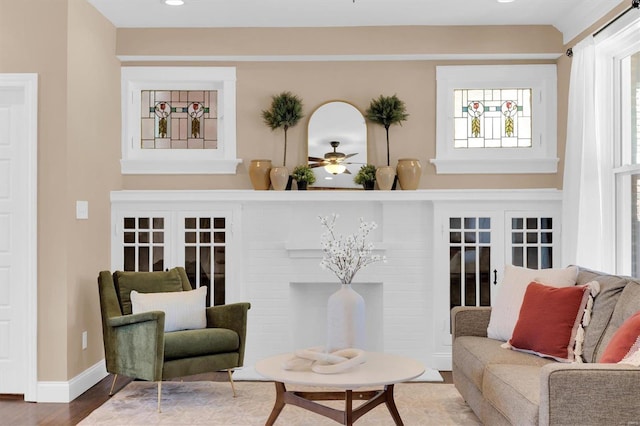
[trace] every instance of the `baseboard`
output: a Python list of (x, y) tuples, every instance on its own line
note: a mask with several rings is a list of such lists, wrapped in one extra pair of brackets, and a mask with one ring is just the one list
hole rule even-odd
[(450, 371), (452, 368), (452, 355), (449, 351), (449, 353), (434, 353), (432, 357), (433, 361), (433, 365), (428, 366), (437, 370), (446, 371)]
[(72, 401), (101, 380), (107, 375), (105, 360), (103, 359), (78, 375), (68, 381), (55, 381), (45, 382), (39, 381), (37, 387), (37, 402), (58, 403), (68, 403)]

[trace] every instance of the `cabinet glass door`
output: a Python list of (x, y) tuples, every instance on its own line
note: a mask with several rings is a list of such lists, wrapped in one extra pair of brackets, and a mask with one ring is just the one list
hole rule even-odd
[(557, 247), (559, 239), (557, 226), (559, 222), (554, 214), (517, 213), (510, 212), (506, 214), (507, 238), (507, 263), (532, 269), (545, 269), (554, 267), (558, 262), (557, 257), (561, 252)]
[(164, 217), (125, 215), (122, 218), (122, 263), (122, 270), (127, 271), (139, 271), (143, 272), (154, 271), (162, 271), (165, 267), (165, 229), (166, 221)]
[(449, 283), (450, 307), (459, 306), (491, 306), (491, 288), (492, 246), (493, 242), (492, 227), (496, 225), (490, 216), (454, 216), (449, 218), (448, 225), (449, 265)]
[(192, 286), (196, 289), (205, 285), (208, 289), (208, 306), (225, 304), (227, 236), (229, 221), (225, 215), (187, 215), (182, 217), (184, 242), (184, 266)]

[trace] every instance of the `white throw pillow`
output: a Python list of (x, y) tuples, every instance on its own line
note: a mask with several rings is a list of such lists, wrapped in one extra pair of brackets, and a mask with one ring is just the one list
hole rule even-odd
[(165, 312), (165, 321), (164, 332), (192, 329), (201, 329), (206, 327), (206, 315), (205, 311), (206, 303), (207, 287), (203, 286), (195, 290), (175, 292), (147, 293), (140, 293), (135, 290), (131, 291), (132, 314), (151, 311), (161, 311)]
[(511, 337), (517, 321), (527, 286), (533, 281), (556, 287), (567, 287), (575, 285), (578, 272), (577, 266), (571, 266), (566, 268), (537, 270), (507, 265), (504, 272), (503, 280), (493, 303), (487, 334), (489, 338), (504, 341), (508, 341)]

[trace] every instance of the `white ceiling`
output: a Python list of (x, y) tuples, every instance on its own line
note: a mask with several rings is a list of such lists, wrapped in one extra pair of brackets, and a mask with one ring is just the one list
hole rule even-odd
[(552, 25), (562, 31), (566, 42), (574, 37), (614, 7), (620, 4), (622, 0), (516, 0), (511, 3), (500, 3), (496, 0), (246, 0), (185, 0), (185, 6), (166, 6), (162, 0), (87, 0), (92, 4), (117, 27), (139, 28), (154, 27), (323, 27), (346, 26), (427, 25), (521, 25), (525, 24)]

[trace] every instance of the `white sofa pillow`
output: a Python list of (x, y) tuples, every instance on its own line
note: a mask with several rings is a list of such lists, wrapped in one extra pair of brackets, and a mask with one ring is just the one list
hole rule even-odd
[(161, 311), (165, 312), (165, 321), (164, 332), (192, 329), (201, 329), (206, 327), (206, 312), (205, 314), (206, 303), (207, 287), (202, 286), (195, 290), (175, 292), (147, 293), (140, 293), (135, 290), (131, 291), (132, 314), (151, 311)]
[(527, 286), (533, 281), (556, 287), (568, 287), (576, 284), (578, 270), (576, 266), (554, 269), (543, 269), (537, 270), (507, 265), (504, 272), (503, 280), (493, 303), (487, 333), (488, 337), (496, 340), (507, 341), (511, 338), (517, 321)]

